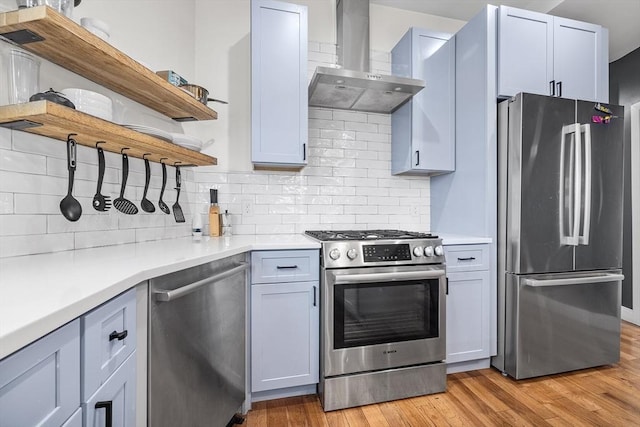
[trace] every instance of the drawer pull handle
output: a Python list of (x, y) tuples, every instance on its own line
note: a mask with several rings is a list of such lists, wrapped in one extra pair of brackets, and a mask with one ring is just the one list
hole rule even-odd
[(128, 334), (128, 332), (129, 331), (125, 330), (121, 332), (113, 331), (109, 336), (109, 341), (112, 341), (116, 339), (120, 341), (126, 338)]
[(313, 286), (313, 305), (314, 307), (317, 305), (316, 292), (316, 288), (317, 290), (316, 286)]
[(294, 265), (280, 266), (278, 264), (277, 269), (295, 269), (299, 267), (296, 265)]
[(460, 261), (472, 261), (476, 259), (475, 257), (462, 257), (464, 258), (458, 257), (457, 260)]
[(100, 401), (102, 402), (97, 402), (95, 405), (95, 410), (103, 408), (106, 410), (105, 424), (105, 427), (112, 427), (112, 408), (113, 402), (111, 401)]

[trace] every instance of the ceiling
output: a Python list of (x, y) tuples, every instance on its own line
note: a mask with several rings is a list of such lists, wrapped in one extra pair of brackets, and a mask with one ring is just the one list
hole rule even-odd
[(467, 21), (476, 14), (487, 4), (512, 6), (577, 20), (598, 24), (609, 29), (609, 60), (613, 61), (640, 47), (640, 0), (516, 0), (500, 1), (468, 0), (371, 0), (371, 3), (428, 14)]

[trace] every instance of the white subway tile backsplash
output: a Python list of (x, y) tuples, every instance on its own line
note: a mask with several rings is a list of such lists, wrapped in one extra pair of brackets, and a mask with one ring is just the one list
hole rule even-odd
[(332, 120), (334, 114), (332, 109), (310, 107), (308, 113), (308, 117), (309, 119), (313, 119)]
[(332, 139), (355, 140), (356, 138), (356, 132), (352, 131), (346, 131), (330, 129), (320, 129), (320, 138)]
[(352, 122), (367, 123), (367, 113), (341, 110), (333, 110), (333, 120), (341, 120), (347, 122)]
[(11, 130), (10, 130), (6, 128), (1, 128), (0, 126), (0, 148), (3, 149), (11, 149), (12, 144), (11, 143)]
[(19, 152), (6, 149), (0, 149), (0, 170), (15, 172), (35, 174), (46, 174), (46, 158), (45, 156)]
[[(12, 193), (0, 193), (0, 214), (5, 215), (14, 213), (14, 197)], [(0, 217), (0, 221), (4, 221), (4, 219)]]
[(80, 249), (101, 246), (115, 245), (135, 242), (136, 233), (134, 229), (128, 230), (117, 230), (107, 233), (100, 231), (96, 231), (80, 232), (74, 233), (74, 249)]
[(45, 234), (47, 230), (47, 217), (44, 215), (9, 215), (2, 218), (0, 222), (0, 236), (30, 235)]
[(369, 113), (367, 118), (367, 122), (370, 123), (375, 123), (377, 124), (391, 126), (391, 115), (385, 114), (381, 114)]
[(47, 234), (33, 235), (3, 236), (0, 242), (0, 258), (52, 252), (74, 249), (74, 235), (70, 233), (64, 233), (62, 234)]

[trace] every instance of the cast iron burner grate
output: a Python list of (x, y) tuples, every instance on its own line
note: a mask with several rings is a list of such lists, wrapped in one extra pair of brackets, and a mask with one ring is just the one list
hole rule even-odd
[(330, 230), (309, 230), (304, 233), (318, 240), (323, 241), (359, 240), (386, 240), (409, 239), (414, 239), (437, 238), (438, 236), (428, 233), (414, 232), (399, 230), (338, 230), (334, 231)]

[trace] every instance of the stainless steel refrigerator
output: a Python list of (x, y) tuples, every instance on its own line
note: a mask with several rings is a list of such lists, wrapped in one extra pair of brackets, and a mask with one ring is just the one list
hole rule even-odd
[(498, 160), (499, 165), (498, 248), (498, 354), (492, 360), (492, 365), (516, 379), (533, 377), (615, 363), (619, 360), (622, 250), (623, 152), (623, 107), (522, 93), (499, 104)]

